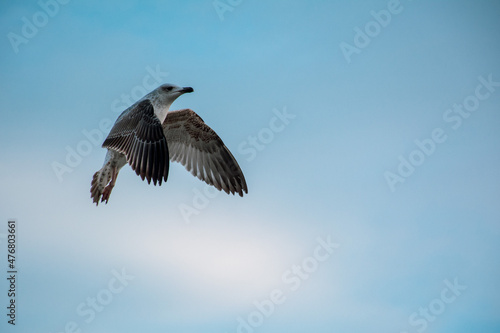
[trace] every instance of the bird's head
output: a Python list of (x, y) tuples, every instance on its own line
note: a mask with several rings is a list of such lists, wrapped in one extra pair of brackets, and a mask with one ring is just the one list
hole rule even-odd
[(160, 86), (156, 89), (156, 91), (158, 96), (162, 102), (170, 104), (177, 98), (181, 95), (185, 93), (189, 93), (194, 91), (193, 88), (189, 87), (181, 87), (171, 84), (164, 84)]
[(180, 96), (185, 93), (194, 92), (193, 88), (189, 87), (180, 87), (175, 85), (169, 84), (163, 84), (142, 98), (145, 99), (149, 99), (154, 106), (155, 113), (161, 122), (163, 122), (170, 107), (173, 102)]

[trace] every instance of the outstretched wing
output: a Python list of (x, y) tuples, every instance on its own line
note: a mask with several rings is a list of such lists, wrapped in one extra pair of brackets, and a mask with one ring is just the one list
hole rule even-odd
[(162, 181), (167, 181), (169, 166), (168, 155), (169, 157), (168, 146), (163, 131), (162, 124), (154, 112), (154, 107), (149, 100), (143, 100), (122, 113), (115, 123), (108, 136), (103, 143), (102, 147), (115, 150), (125, 155), (128, 162), (132, 168), (143, 180), (146, 178), (149, 184), (152, 179), (155, 186), (157, 182), (161, 185)]
[(209, 184), (214, 186), (219, 190), (223, 190), (227, 193), (237, 193), (243, 197), (243, 192), (248, 193), (247, 185), (243, 174), (236, 160), (220, 138), (195, 112), (189, 109), (184, 109), (177, 111), (172, 111), (168, 113), (163, 124), (164, 133), (167, 141), (170, 154), (170, 160), (181, 163), (189, 171), (195, 176)]

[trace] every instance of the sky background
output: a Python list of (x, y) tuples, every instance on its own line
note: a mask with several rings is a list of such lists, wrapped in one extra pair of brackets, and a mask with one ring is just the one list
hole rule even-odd
[[(490, 1), (401, 1), (398, 6), (386, 1), (220, 1), (228, 7), (218, 13), (212, 1), (73, 1), (55, 6), (55, 1), (6, 1), (0, 4), (0, 268), (1, 332), (180, 332), (288, 332), (500, 332), (500, 149), (500, 85), (485, 87), (481, 80), (500, 82), (500, 2)], [(101, 167), (106, 152), (100, 146), (108, 130), (99, 129), (102, 122), (114, 121), (120, 112), (154, 86), (167, 82), (194, 88), (194, 93), (179, 97), (171, 109), (192, 108), (220, 135), (244, 171), (249, 191), (245, 197), (216, 194), (177, 163), (171, 166), (168, 182), (160, 187), (148, 186), (127, 166), (122, 169), (108, 205), (93, 206), (89, 191), (92, 175)], [(17, 219), (17, 314), (15, 327), (7, 323), (7, 220)], [(386, 178), (388, 172), (396, 176), (410, 158), (418, 165), (391, 187)], [(464, 118), (450, 109), (465, 102), (474, 110)], [(425, 156), (414, 140), (434, 146)], [(436, 128), (443, 142), (428, 143)], [(348, 56), (342, 49), (347, 44), (358, 49)], [(329, 251), (318, 246), (327, 242), (336, 244)], [(355, 37), (367, 28), (371, 37)], [(284, 123), (275, 114), (289, 114)], [(386, 20), (376, 24), (374, 15)]]

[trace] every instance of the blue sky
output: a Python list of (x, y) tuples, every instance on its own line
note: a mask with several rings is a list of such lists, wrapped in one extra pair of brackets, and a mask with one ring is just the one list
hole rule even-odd
[[(0, 282), (1, 332), (301, 332), (498, 332), (500, 328), (499, 253), (500, 247), (500, 115), (500, 42), (498, 38), (500, 5), (493, 1), (370, 1), (354, 3), (331, 1), (218, 1), (225, 10), (217, 12), (213, 1), (40, 1), (4, 1), (0, 6), (0, 149), (2, 156), (0, 167), (0, 248), (6, 258), (7, 220), (17, 219), (17, 314), (15, 328), (6, 321), (8, 280)], [(175, 163), (171, 168), (168, 182), (161, 187), (147, 186), (128, 166), (122, 169), (108, 205), (92, 206), (89, 191), (92, 174), (101, 167), (106, 152), (99, 145), (107, 134), (105, 122), (114, 121), (120, 111), (151, 87), (166, 82), (193, 87), (196, 92), (180, 97), (171, 108), (193, 108), (221, 137), (241, 165), (250, 191), (244, 198), (214, 192)], [(2, 271), (6, 274), (6, 259), (2, 259)]]

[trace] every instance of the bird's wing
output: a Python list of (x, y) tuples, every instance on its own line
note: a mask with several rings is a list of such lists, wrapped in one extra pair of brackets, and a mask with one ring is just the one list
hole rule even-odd
[(132, 168), (143, 180), (146, 178), (149, 184), (153, 180), (154, 185), (158, 182), (161, 186), (162, 180), (166, 181), (168, 176), (169, 166), (169, 155), (167, 142), (164, 135), (162, 126), (160, 121), (154, 112), (154, 107), (149, 100), (143, 100), (122, 113), (115, 123), (108, 136), (103, 143), (102, 147), (115, 150), (125, 155), (128, 162)]
[(163, 124), (164, 133), (167, 140), (170, 154), (170, 160), (178, 162), (185, 166), (187, 170), (200, 179), (205, 181), (207, 184), (215, 186), (219, 190), (223, 190), (227, 193), (237, 193), (243, 197), (243, 192), (248, 193), (246, 182), (243, 174), (236, 160), (220, 138), (195, 112), (189, 109), (184, 109), (177, 111), (172, 111), (168, 113)]

